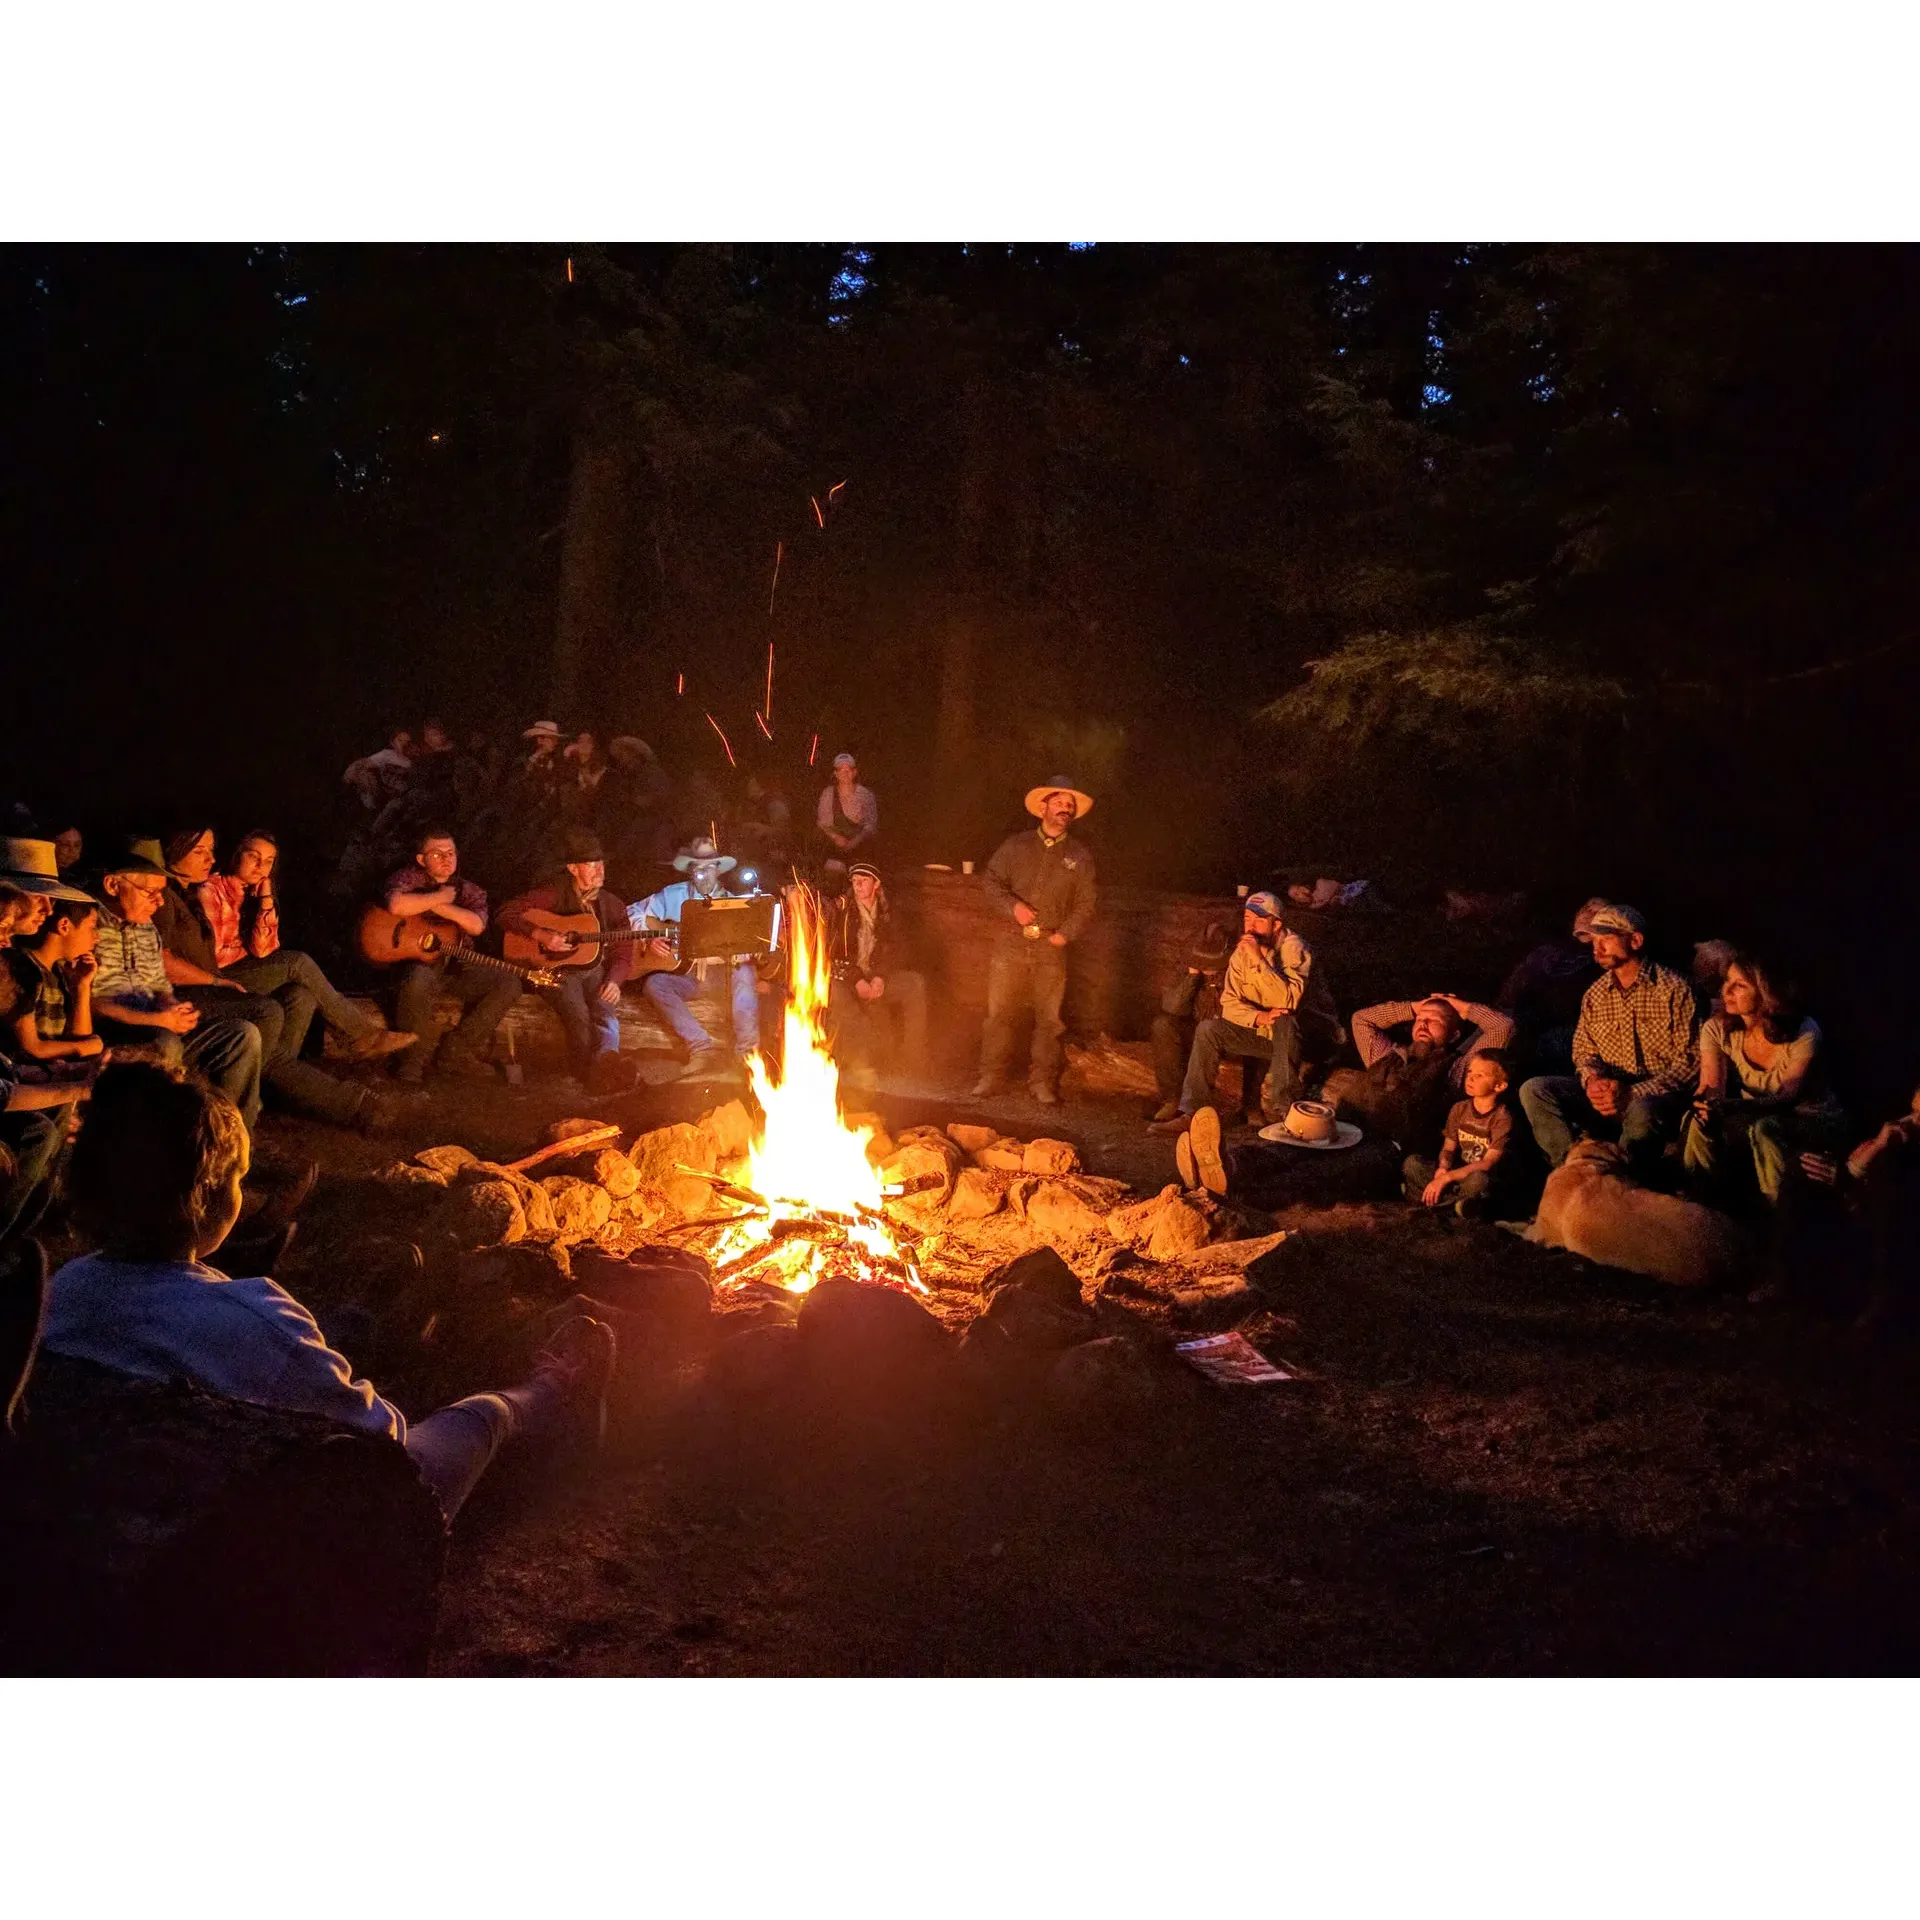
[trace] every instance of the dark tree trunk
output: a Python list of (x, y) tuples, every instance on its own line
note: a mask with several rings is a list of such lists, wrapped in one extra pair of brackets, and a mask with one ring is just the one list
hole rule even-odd
[(552, 680), (553, 703), (564, 727), (576, 724), (569, 716), (584, 695), (591, 695), (617, 652), (622, 628), (620, 612), (628, 481), (626, 454), (614, 440), (588, 425), (578, 432), (574, 447), (562, 558)]

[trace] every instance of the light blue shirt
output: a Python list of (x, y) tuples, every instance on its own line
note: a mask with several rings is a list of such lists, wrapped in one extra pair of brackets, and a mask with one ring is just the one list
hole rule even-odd
[(232, 1279), (197, 1261), (147, 1263), (118, 1261), (96, 1254), (68, 1262), (51, 1277), (41, 1344), (52, 1351), (156, 1382), (183, 1378), (219, 1395), (262, 1406), (325, 1417), (343, 1426), (405, 1442), (405, 1417), (366, 1381), (354, 1377), (349, 1361), (329, 1345), (308, 1310), (269, 1277)]

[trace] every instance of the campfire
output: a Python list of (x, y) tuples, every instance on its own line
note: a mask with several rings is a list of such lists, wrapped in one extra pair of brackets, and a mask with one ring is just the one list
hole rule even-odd
[(868, 1156), (874, 1130), (848, 1124), (839, 1107), (839, 1077), (825, 1030), (832, 976), (826, 926), (819, 898), (811, 889), (797, 887), (789, 896), (787, 923), (791, 958), (781, 1077), (776, 1081), (759, 1053), (748, 1058), (752, 1092), (764, 1117), (749, 1150), (746, 1184), (717, 1183), (720, 1196), (742, 1208), (710, 1247), (717, 1285), (739, 1290), (767, 1283), (801, 1295), (826, 1278), (842, 1278), (927, 1293), (912, 1247), (916, 1232), (888, 1219), (884, 1208), (890, 1191)]

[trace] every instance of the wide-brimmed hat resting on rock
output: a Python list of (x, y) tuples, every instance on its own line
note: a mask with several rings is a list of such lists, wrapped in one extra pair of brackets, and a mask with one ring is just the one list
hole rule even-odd
[(1032, 816), (1039, 817), (1043, 814), (1046, 800), (1055, 793), (1067, 792), (1075, 802), (1075, 819), (1083, 817), (1092, 810), (1094, 803), (1092, 797), (1076, 788), (1067, 776), (1060, 775), (1029, 791), (1025, 798), (1025, 808)]
[(689, 842), (674, 859), (673, 864), (676, 870), (683, 873), (696, 865), (710, 865), (722, 873), (731, 871), (737, 863), (733, 857), (719, 854), (716, 844), (709, 836), (698, 836)]

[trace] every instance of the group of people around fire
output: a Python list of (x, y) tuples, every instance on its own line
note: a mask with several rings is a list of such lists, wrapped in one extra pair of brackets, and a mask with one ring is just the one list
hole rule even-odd
[[(363, 845), (389, 847), (361, 899), (395, 928), (430, 922), (443, 947), (387, 969), (387, 1018), (339, 986), (281, 917), (278, 839), (257, 827), (223, 847), (204, 819), (88, 853), (75, 829), (13, 835), (0, 858), (0, 1277), (29, 1261), (63, 1161), (69, 1225), (92, 1247), (48, 1282), (45, 1348), (150, 1378), (184, 1376), (220, 1393), (310, 1412), (402, 1441), (450, 1516), (504, 1440), (572, 1422), (606, 1390), (613, 1335), (587, 1312), (563, 1313), (528, 1380), (410, 1423), (354, 1370), (270, 1274), (317, 1168), (256, 1151), (252, 1138), (263, 1104), (370, 1133), (394, 1126), (425, 1076), (491, 1073), (494, 1031), (530, 984), (558, 1015), (572, 1075), (589, 1089), (622, 1089), (620, 1005), (630, 989), (648, 1004), (701, 1078), (760, 1048), (779, 971), (762, 952), (681, 965), (674, 938), (692, 906), (778, 889), (700, 830), (669, 848), (656, 830), (627, 864), (675, 876), (628, 901), (609, 888), (607, 840), (667, 803), (643, 742), (573, 740), (541, 721), (513, 773), (461, 771), (467, 757), (432, 722), (347, 769)], [(1367, 1131), (1400, 1155), (1408, 1201), (1473, 1217), (1524, 1217), (1541, 1178), (1583, 1138), (1616, 1142), (1632, 1174), (1785, 1219), (1814, 1190), (1857, 1194), (1877, 1221), (1883, 1254), (1904, 1235), (1920, 1165), (1920, 1105), (1862, 1139), (1835, 1097), (1822, 1030), (1766, 958), (1707, 942), (1689, 977), (1650, 956), (1644, 919), (1630, 904), (1589, 899), (1565, 935), (1524, 955), (1492, 1006), (1444, 990), (1340, 1012), (1301, 916), (1367, 903), (1350, 882), (1247, 894), (1237, 930), (1217, 919), (1167, 987), (1151, 1032), (1159, 1101), (1150, 1125), (1170, 1138), (1187, 1184), (1230, 1193), (1220, 1076), (1237, 1066), (1247, 1115), (1276, 1151), (1336, 1148)], [(1024, 796), (1034, 825), (1008, 836), (985, 864), (979, 888), (993, 925), (977, 1098), (1008, 1093), (1025, 1026), (1028, 1094), (1059, 1104), (1070, 954), (1097, 916), (1094, 856), (1076, 829), (1094, 799), (1059, 775)], [(833, 1040), (851, 1081), (870, 1086), (888, 1056), (912, 1084), (927, 1074), (927, 980), (894, 918), (874, 853), (878, 804), (843, 753), (818, 800), (814, 874), (826, 900)], [(465, 868), (462, 836), (532, 793), (547, 842), (544, 863), (498, 908)], [(616, 825), (590, 801), (625, 771), (637, 797)], [(514, 934), (534, 958), (518, 970), (482, 944)], [(420, 783), (469, 822), (408, 810)], [(715, 1033), (695, 1008), (710, 996), (725, 1010)]]

